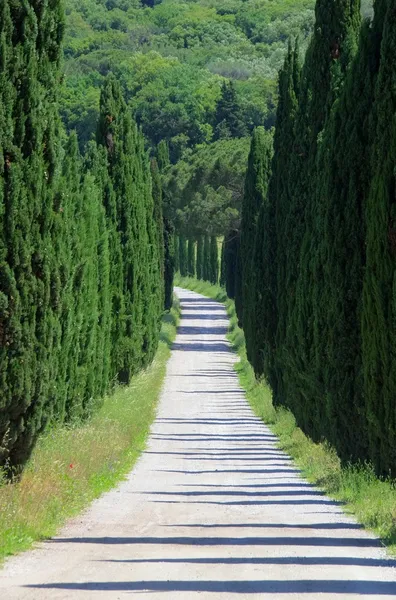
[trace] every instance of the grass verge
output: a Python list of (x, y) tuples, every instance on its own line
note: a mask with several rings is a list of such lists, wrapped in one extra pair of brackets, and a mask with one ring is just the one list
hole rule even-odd
[(389, 480), (384, 481), (377, 478), (370, 464), (342, 466), (335, 450), (325, 443), (317, 444), (307, 437), (297, 425), (291, 410), (273, 407), (271, 390), (264, 381), (257, 381), (247, 359), (243, 331), (238, 327), (234, 302), (227, 298), (224, 288), (193, 279), (177, 277), (176, 284), (200, 293), (225, 304), (230, 320), (229, 338), (240, 357), (240, 361), (236, 366), (241, 384), (246, 392), (247, 398), (256, 415), (262, 419), (279, 438), (278, 446), (292, 457), (306, 479), (319, 487), (328, 495), (344, 504), (344, 510), (348, 513), (352, 513), (363, 526), (378, 535), (391, 554), (396, 556), (396, 483)]
[(171, 344), (175, 336), (179, 315), (179, 307), (176, 302), (172, 311), (164, 316), (159, 347), (154, 361), (150, 367), (133, 378), (130, 386), (116, 389), (113, 394), (105, 398), (103, 406), (89, 422), (72, 427), (59, 427), (53, 429), (41, 437), (18, 483), (11, 484), (0, 480), (0, 561), (8, 556), (30, 548), (34, 542), (54, 535), (67, 518), (75, 516), (93, 500), (112, 488), (128, 474), (144, 448), (155, 413), (166, 370)]

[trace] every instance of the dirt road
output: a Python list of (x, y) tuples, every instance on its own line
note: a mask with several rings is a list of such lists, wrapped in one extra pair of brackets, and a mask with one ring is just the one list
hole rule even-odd
[(194, 293), (179, 290), (182, 303), (182, 320), (170, 362), (161, 401), (147, 449), (126, 482), (94, 503), (83, 516), (69, 523), (57, 537), (18, 557), (11, 559), (0, 573), (0, 596), (1, 600), (28, 599), (112, 599), (136, 597), (170, 600), (249, 598), (253, 597), (281, 600), (312, 599), (396, 598), (396, 564), (387, 559), (378, 541), (343, 514), (341, 507), (304, 481), (287, 456), (277, 449), (274, 435), (251, 413), (233, 369), (235, 359), (226, 340), (227, 320), (223, 307)]

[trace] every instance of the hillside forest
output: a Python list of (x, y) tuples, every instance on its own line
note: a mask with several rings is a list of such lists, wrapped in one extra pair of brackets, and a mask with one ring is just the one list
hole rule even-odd
[(235, 301), (239, 322), (245, 334), (248, 357), (259, 379), (264, 378), (272, 389), (274, 405), (290, 407), (303, 431), (315, 441), (328, 441), (344, 462), (371, 462), (379, 476), (396, 475), (395, 285), (395, 70), (396, 10), (391, 0), (299, 0), (146, 0), (30, 0), (22, 4), (1, 0), (0, 44), (0, 463), (11, 471), (22, 467), (40, 434), (52, 423), (76, 422), (89, 417), (116, 384), (128, 384), (133, 374), (149, 365), (156, 353), (162, 313), (171, 307), (174, 271), (223, 285)]

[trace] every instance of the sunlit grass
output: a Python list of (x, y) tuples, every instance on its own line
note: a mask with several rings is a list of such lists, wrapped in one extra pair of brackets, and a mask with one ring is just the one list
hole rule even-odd
[(241, 358), (236, 367), (240, 381), (255, 414), (261, 418), (279, 438), (278, 446), (290, 455), (308, 480), (322, 489), (326, 494), (339, 501), (345, 503), (344, 510), (355, 515), (358, 521), (367, 528), (372, 530), (379, 536), (390, 553), (396, 555), (396, 482), (380, 480), (375, 474), (371, 465), (367, 464), (359, 465), (342, 466), (335, 450), (325, 443), (316, 444), (297, 427), (295, 419), (291, 411), (284, 408), (273, 408), (271, 391), (265, 381), (257, 381), (252, 368), (247, 360), (243, 330), (238, 327), (234, 302), (227, 298), (225, 292), (221, 287), (189, 278), (178, 278), (177, 285), (196, 291), (221, 302), (225, 303), (230, 320), (229, 339)]
[(110, 396), (106, 398), (102, 407), (89, 422), (71, 427), (58, 427), (46, 433), (39, 441), (18, 483), (10, 484), (0, 478), (0, 559), (28, 548), (36, 541), (54, 535), (67, 518), (76, 515), (94, 499), (111, 488), (126, 476), (144, 449), (151, 423), (154, 419), (157, 405), (165, 374), (167, 361), (170, 355), (170, 347), (175, 335), (179, 312), (176, 304), (171, 312), (164, 316), (159, 348), (154, 362), (148, 369), (134, 377), (130, 386), (118, 389)]

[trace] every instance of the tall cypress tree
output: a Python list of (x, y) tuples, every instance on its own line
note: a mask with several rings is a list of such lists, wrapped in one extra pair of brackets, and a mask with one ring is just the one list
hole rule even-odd
[(180, 236), (179, 239), (179, 263), (180, 273), (182, 277), (184, 277), (188, 275), (188, 263), (187, 244), (187, 240), (184, 236)]
[(174, 260), (175, 272), (180, 272), (180, 236), (176, 235), (175, 234), (174, 241)]
[(107, 79), (102, 91), (100, 116), (98, 126), (98, 143), (106, 148), (109, 178), (109, 184), (103, 197), (110, 223), (111, 236), (110, 247), (113, 255), (111, 259), (111, 271), (113, 306), (113, 373), (123, 382), (128, 382), (132, 374), (153, 357), (158, 341), (162, 292), (158, 240), (158, 227), (154, 220), (154, 207), (149, 166), (142, 135), (138, 132), (123, 98), (119, 84), (111, 74)]
[(271, 173), (272, 145), (271, 136), (262, 128), (258, 128), (253, 134), (246, 178), (245, 193), (243, 202), (240, 249), (242, 276), (239, 288), (242, 292), (241, 305), (243, 309), (243, 323), (246, 339), (247, 354), (257, 374), (265, 374), (272, 383), (271, 364), (274, 358), (274, 343), (276, 330), (275, 307), (276, 287), (274, 270), (276, 250), (275, 208), (271, 198), (267, 198), (268, 184)]
[(204, 237), (201, 235), (199, 235), (197, 240), (196, 261), (196, 275), (199, 280), (203, 280), (203, 273), (204, 251)]
[(205, 234), (204, 238), (203, 259), (203, 263), (202, 276), (205, 281), (210, 281), (211, 277), (211, 267), (210, 244), (210, 236)]
[(191, 236), (188, 240), (187, 260), (187, 264), (188, 276), (193, 277), (195, 277), (196, 271), (195, 245), (195, 241)]
[(219, 277), (219, 266), (218, 251), (217, 236), (211, 236), (210, 239), (210, 282), (217, 285)]
[(157, 147), (157, 157), (158, 167), (161, 173), (170, 165), (169, 145), (166, 140), (161, 140)]
[(366, 262), (364, 274), (362, 308), (362, 340), (365, 411), (367, 417), (370, 457), (379, 473), (395, 476), (396, 470), (396, 418), (395, 405), (396, 383), (396, 332), (395, 328), (396, 318), (396, 222), (395, 199), (396, 126), (395, 120), (396, 104), (395, 84), (396, 80), (395, 54), (396, 34), (396, 8), (393, 2), (382, 2), (377, 3), (374, 30), (381, 30), (382, 19), (384, 18), (379, 70), (375, 90), (375, 98), (371, 123), (373, 139), (371, 151), (372, 176), (364, 213), (366, 237)]
[(164, 304), (165, 310), (169, 311), (172, 307), (173, 303), (173, 290), (174, 284), (175, 262), (175, 238), (173, 225), (170, 219), (165, 216), (164, 219), (164, 237), (165, 255), (164, 272), (165, 300)]
[(28, 457), (38, 435), (52, 417), (50, 400), (56, 379), (58, 322), (57, 317), (58, 306), (56, 292), (52, 285), (57, 279), (56, 263), (51, 242), (52, 208), (57, 186), (59, 124), (57, 109), (57, 97), (60, 74), (59, 66), (62, 54), (61, 44), (64, 26), (61, 2), (53, 1), (15, 3), (7, 0), (1, 2), (0, 37), (0, 181), (0, 381), (2, 392), (0, 403), (0, 461), (18, 465)]
[(268, 153), (269, 147), (264, 128), (260, 127), (255, 130), (253, 134), (245, 183), (245, 190), (242, 205), (241, 228), (240, 241), (238, 278), (236, 290), (235, 302), (239, 323), (244, 324), (243, 316), (245, 307), (249, 300), (248, 295), (255, 277), (256, 266), (252, 263), (256, 236), (258, 216), (266, 195), (270, 171), (268, 167)]
[(316, 197), (318, 141), (329, 116), (331, 106), (339, 93), (360, 23), (360, 0), (336, 0), (330, 4), (324, 0), (318, 0), (316, 7), (316, 20), (314, 33), (308, 50), (302, 73), (295, 131), (295, 146), (289, 172), (291, 193), (290, 212), (300, 217), (295, 221), (290, 247), (287, 276), (289, 281), (288, 327), (283, 348), (285, 358), (290, 366), (283, 378), (283, 390), (292, 406), (299, 424), (316, 440), (321, 439), (323, 416), (325, 404), (323, 383), (318, 376), (315, 361), (316, 352), (314, 328), (314, 306), (318, 296), (321, 278), (318, 255), (322, 252), (322, 240), (320, 232), (325, 201), (322, 196)]
[(229, 298), (234, 299), (236, 294), (236, 285), (237, 265), (239, 245), (239, 231), (232, 229), (226, 234), (224, 241), (224, 274), (226, 291)]

